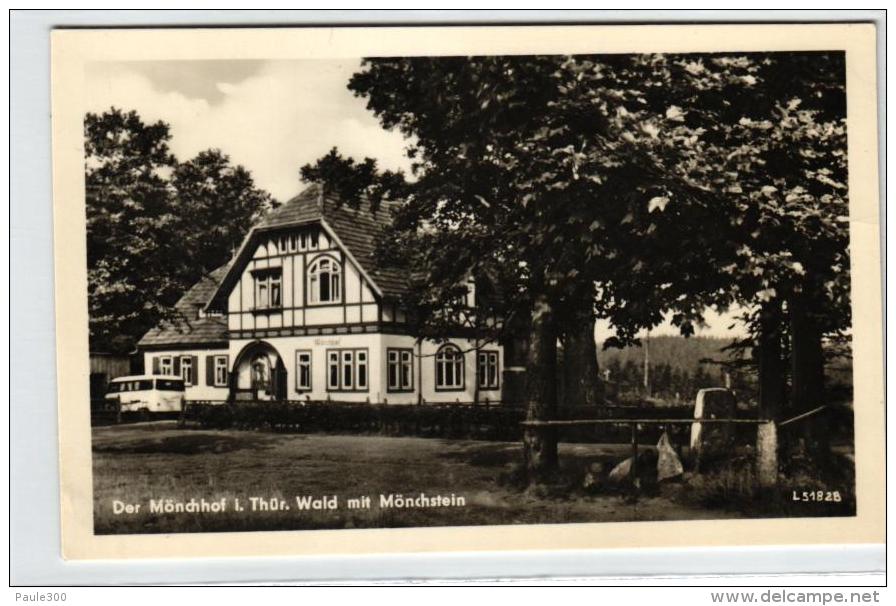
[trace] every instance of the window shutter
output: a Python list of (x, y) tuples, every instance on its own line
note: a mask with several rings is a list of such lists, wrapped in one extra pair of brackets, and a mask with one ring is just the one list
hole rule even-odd
[(152, 372), (155, 376), (156, 375), (160, 374), (160, 360), (158, 356), (154, 356), (152, 359)]
[(194, 386), (200, 385), (200, 378), (198, 360), (198, 356), (193, 355), (191, 358), (192, 377), (191, 381)]
[(177, 377), (179, 377), (181, 373), (180, 364), (180, 356), (174, 356), (173, 361), (173, 375)]
[(215, 382), (215, 357), (212, 355), (208, 355), (205, 357), (206, 379), (206, 385), (210, 386), (214, 386)]

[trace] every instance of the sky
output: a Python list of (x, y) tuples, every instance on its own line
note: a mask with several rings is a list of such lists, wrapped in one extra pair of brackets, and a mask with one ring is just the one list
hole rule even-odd
[[(364, 99), (355, 97), (346, 87), (351, 75), (360, 68), (360, 60), (330, 60), (261, 61), (257, 60), (105, 62), (88, 65), (86, 111), (103, 112), (113, 106), (126, 110), (136, 110), (145, 122), (165, 121), (171, 128), (170, 149), (182, 162), (209, 148), (218, 148), (251, 172), (257, 185), (283, 203), (300, 192), (299, 167), (315, 161), (336, 145), (345, 156), (375, 158), (381, 168), (411, 172), (405, 152), (406, 141), (400, 133), (385, 131), (367, 108)], [(706, 327), (697, 330), (698, 335), (727, 337), (743, 335), (743, 327), (730, 328), (734, 315), (708, 311)], [(678, 334), (668, 322), (654, 329), (651, 334)], [(597, 334), (607, 336), (610, 326), (598, 323)]]
[(404, 153), (405, 141), (400, 133), (383, 130), (363, 99), (355, 97), (347, 88), (349, 77), (360, 68), (360, 60), (304, 61), (161, 61), (92, 63), (87, 70), (87, 111), (102, 112), (114, 106), (127, 110), (135, 109), (144, 121), (162, 120), (171, 126), (171, 149), (179, 160), (188, 160), (204, 149), (219, 148), (235, 162), (250, 170), (257, 184), (282, 202), (297, 194), (302, 186), (297, 175), (301, 165), (315, 161), (335, 145), (345, 154), (359, 159), (367, 156), (376, 158), (382, 168), (409, 170), (409, 163)]

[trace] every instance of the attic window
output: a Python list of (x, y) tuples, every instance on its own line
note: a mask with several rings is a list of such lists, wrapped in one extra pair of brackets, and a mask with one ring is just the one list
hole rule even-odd
[(337, 303), (341, 301), (341, 266), (334, 258), (323, 256), (316, 259), (310, 266), (308, 272), (308, 295), (310, 304)]
[(254, 272), (255, 288), (255, 309), (263, 310), (268, 309), (278, 309), (282, 307), (282, 271), (279, 267), (260, 271)]

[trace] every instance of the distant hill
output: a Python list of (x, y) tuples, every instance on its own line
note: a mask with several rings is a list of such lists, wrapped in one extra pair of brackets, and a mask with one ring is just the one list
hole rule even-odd
[[(731, 360), (733, 352), (721, 351), (733, 341), (729, 338), (707, 337), (686, 337), (670, 335), (650, 337), (649, 343), (642, 339), (642, 345), (617, 349), (598, 350), (598, 360), (602, 375), (609, 371), (610, 384), (622, 395), (643, 395), (645, 348), (649, 348), (650, 374), (650, 394), (675, 400), (692, 398), (697, 390), (706, 387), (718, 387), (726, 385), (726, 378), (722, 367), (717, 364), (701, 363), (701, 360)], [(840, 398), (849, 400), (852, 386), (852, 362), (848, 344), (839, 347), (829, 346), (828, 357), (825, 370), (825, 386)], [(758, 387), (755, 367), (743, 367), (733, 370), (728, 378), (733, 389), (745, 399), (756, 397)]]
[[(646, 395), (670, 402), (682, 402), (691, 401), (699, 389), (709, 387), (721, 387), (727, 384), (723, 369), (717, 364), (701, 363), (701, 360), (730, 360), (730, 354), (721, 350), (732, 342), (731, 338), (669, 336), (653, 336), (648, 341), (644, 338), (642, 345), (616, 349), (600, 350), (598, 356), (602, 376), (610, 379), (605, 383), (608, 391), (616, 397), (642, 397)], [(754, 391), (752, 373), (737, 372), (728, 377), (733, 388), (747, 396)], [(649, 391), (644, 386), (645, 350), (649, 350)]]
[[(646, 339), (642, 339), (642, 345), (620, 349), (613, 348), (601, 351), (599, 344), (598, 358), (600, 367), (605, 368), (617, 361), (621, 367), (630, 361), (639, 366), (643, 366), (645, 355), (645, 343), (649, 348), (649, 355), (651, 367), (667, 365), (673, 370), (695, 372), (700, 365), (700, 360), (708, 358), (717, 360), (728, 359), (728, 352), (720, 351), (733, 341), (729, 338), (705, 337), (696, 336), (688, 338), (672, 335), (650, 337), (648, 344)], [(717, 367), (703, 364), (703, 368), (715, 375)]]

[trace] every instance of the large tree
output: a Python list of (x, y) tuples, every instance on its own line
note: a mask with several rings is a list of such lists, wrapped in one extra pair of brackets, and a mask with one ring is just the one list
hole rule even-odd
[[(758, 349), (765, 352), (764, 393), (783, 398), (784, 335), (791, 332), (794, 376), (819, 376), (820, 334), (848, 326), (845, 173), (842, 56), (827, 54), (655, 55), (374, 59), (367, 61), (349, 84), (387, 128), (397, 128), (409, 138), (415, 178), (385, 250), (407, 265), (426, 335), (446, 334), (457, 324), (451, 311), (469, 275), (486, 275), (499, 285), (494, 314), (527, 336), (530, 419), (549, 419), (558, 413), (555, 374), (557, 340), (572, 346), (596, 316), (610, 319), (615, 331), (605, 342), (617, 346), (633, 341), (639, 330), (659, 324), (667, 313), (684, 334), (691, 334), (709, 305), (724, 309), (735, 302), (749, 309)], [(556, 458), (556, 443), (549, 433), (532, 432), (529, 451), (533, 469), (549, 468)], [(793, 400), (809, 400), (798, 387), (822, 384), (794, 379)]]
[(131, 351), (138, 338), (162, 317), (170, 317), (170, 311), (184, 287), (176, 267), (180, 260), (173, 226), (176, 220), (171, 207), (172, 191), (166, 178), (177, 163), (169, 148), (170, 134), (168, 125), (161, 122), (146, 125), (135, 112), (125, 112), (115, 108), (102, 114), (87, 113), (85, 124), (88, 291), (91, 349), (126, 353)]
[[(782, 53), (711, 58), (688, 63), (688, 74), (697, 87), (716, 91), (728, 103), (700, 108), (703, 178), (733, 202), (732, 217), (740, 227), (736, 240), (736, 261), (720, 266), (730, 279), (729, 294), (750, 308), (747, 317), (760, 373), (762, 416), (776, 418), (788, 403), (793, 414), (819, 406), (825, 401), (823, 339), (837, 337), (850, 326), (850, 293), (846, 127), (845, 58), (842, 52)], [(804, 423), (810, 445), (823, 449), (825, 421)], [(720, 88), (721, 75), (737, 69), (740, 77)], [(789, 401), (785, 394), (785, 379), (789, 374), (791, 386)], [(790, 370), (784, 368), (789, 354)]]
[[(707, 252), (725, 239), (725, 229), (704, 230), (701, 226), (721, 224), (725, 210), (707, 193), (672, 169), (688, 161), (676, 131), (660, 132), (660, 125), (673, 112), (659, 91), (666, 73), (650, 56), (608, 57), (527, 57), (417, 58), (369, 60), (351, 81), (350, 88), (368, 99), (368, 106), (387, 128), (398, 128), (413, 141), (408, 151), (415, 162), (414, 192), (399, 214), (397, 225), (403, 232), (392, 248), (411, 246), (420, 253), (406, 258), (414, 267), (422, 299), (435, 311), (453, 298), (465, 275), (482, 271), (499, 276), (504, 305), (499, 316), (512, 319), (528, 333), (529, 417), (538, 421), (557, 415), (556, 363), (558, 339), (589, 326), (595, 316), (609, 317), (616, 327), (615, 343), (633, 340), (639, 329), (660, 323), (666, 310), (675, 309), (674, 320), (687, 334), (699, 320), (715, 286), (713, 273), (705, 271)], [(556, 440), (547, 432), (531, 432), (529, 439), (530, 466), (536, 470), (550, 469), (556, 459)]]
[(250, 174), (242, 166), (232, 166), (227, 157), (217, 150), (204, 151), (191, 160), (180, 164), (170, 150), (171, 132), (165, 122), (145, 123), (136, 112), (113, 108), (101, 114), (88, 113), (84, 121), (86, 186), (88, 276), (88, 293), (91, 351), (131, 352), (142, 334), (161, 321), (177, 322), (181, 320), (174, 306), (183, 293), (203, 275), (226, 262), (256, 217), (272, 203), (269, 195), (255, 187)]
[(177, 232), (181, 234), (183, 251), (189, 257), (187, 269), (191, 282), (212, 271), (230, 259), (249, 229), (273, 204), (270, 194), (256, 187), (250, 172), (240, 165), (233, 165), (227, 155), (216, 149), (201, 152), (193, 158), (177, 165), (170, 180), (176, 196), (177, 214)]

